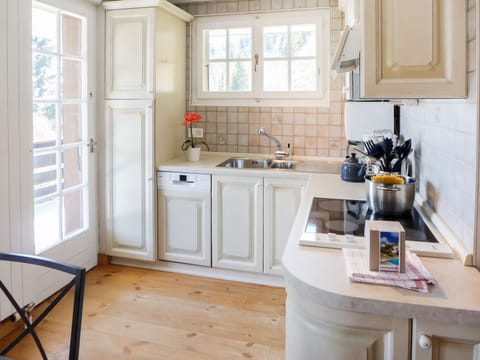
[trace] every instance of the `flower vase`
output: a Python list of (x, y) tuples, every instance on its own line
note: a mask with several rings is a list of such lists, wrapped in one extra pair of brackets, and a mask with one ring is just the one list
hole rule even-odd
[(194, 148), (190, 147), (189, 147), (186, 152), (187, 152), (187, 157), (188, 161), (193, 161), (191, 162), (198, 161), (199, 161), (200, 157), (201, 148), (199, 147)]

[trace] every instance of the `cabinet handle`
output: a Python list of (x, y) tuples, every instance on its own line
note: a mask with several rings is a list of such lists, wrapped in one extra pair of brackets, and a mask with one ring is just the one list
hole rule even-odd
[(430, 349), (432, 346), (432, 341), (430, 336), (425, 334), (421, 334), (418, 341), (419, 346), (423, 349)]

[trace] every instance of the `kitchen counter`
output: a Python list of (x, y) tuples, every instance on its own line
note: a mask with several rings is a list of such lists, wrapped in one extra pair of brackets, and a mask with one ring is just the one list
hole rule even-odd
[(195, 162), (187, 161), (184, 156), (165, 162), (157, 166), (157, 170), (164, 171), (182, 171), (196, 173), (223, 174), (231, 174), (233, 171), (239, 175), (265, 174), (277, 176), (277, 175), (284, 176), (286, 172), (293, 175), (300, 173), (321, 173), (340, 174), (341, 166), (343, 158), (322, 158), (302, 156), (294, 156), (287, 159), (299, 162), (294, 170), (288, 169), (235, 169), (215, 166), (230, 158), (273, 158), (272, 154), (253, 154), (231, 153), (207, 152), (202, 152), (200, 160)]
[(345, 198), (363, 200), (365, 196), (364, 184), (344, 183), (336, 176), (325, 174), (312, 174), (305, 196), (301, 204), (282, 258), (287, 286), (287, 293), (289, 288), (300, 296), (307, 298), (314, 303), (334, 309), (364, 313), (377, 314), (438, 321), (449, 323), (480, 326), (480, 274), (475, 268), (463, 266), (459, 260), (455, 259), (448, 260), (422, 257), (422, 261), (436, 281), (436, 285), (430, 287), (430, 293), (419, 293), (395, 287), (373, 285), (351, 282), (347, 277), (345, 263), (342, 251), (335, 249), (317, 248), (298, 245), (313, 197)]

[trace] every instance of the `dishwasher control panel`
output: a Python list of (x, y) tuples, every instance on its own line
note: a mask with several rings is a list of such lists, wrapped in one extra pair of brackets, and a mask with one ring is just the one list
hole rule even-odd
[(181, 173), (177, 172), (173, 172), (157, 171), (157, 183), (158, 189), (178, 189), (196, 191), (210, 191), (211, 185), (211, 175), (209, 174)]

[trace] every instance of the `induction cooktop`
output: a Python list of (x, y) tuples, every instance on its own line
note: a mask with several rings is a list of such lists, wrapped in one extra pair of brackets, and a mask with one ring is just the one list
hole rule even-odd
[(304, 231), (299, 243), (301, 245), (336, 248), (364, 248), (364, 232), (366, 220), (382, 220), (399, 221), (402, 225), (406, 232), (407, 248), (416, 253), (429, 256), (448, 257), (453, 257), (453, 253), (444, 240), (439, 241), (441, 235), (430, 222), (426, 222), (420, 213), (421, 209), (416, 205), (407, 213), (400, 217), (386, 217), (373, 212), (365, 201), (358, 200), (321, 198), (313, 197), (308, 219), (304, 226)]
[(310, 214), (305, 229), (306, 233), (327, 233), (342, 235), (364, 236), (364, 228), (366, 220), (382, 220), (399, 221), (405, 230), (406, 234), (406, 240), (438, 243), (438, 241), (420, 216), (418, 212), (415, 208), (401, 217), (387, 217), (376, 214), (368, 207), (367, 201), (333, 199), (313, 198)]

